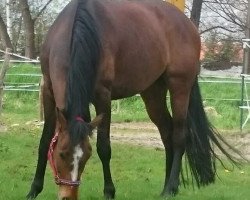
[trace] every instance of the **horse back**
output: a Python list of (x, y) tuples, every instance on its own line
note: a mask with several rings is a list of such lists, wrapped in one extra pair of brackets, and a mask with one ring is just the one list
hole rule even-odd
[(196, 75), (199, 71), (198, 63), (200, 50), (200, 41), (199, 36), (195, 27), (189, 19), (185, 15), (172, 5), (162, 1), (98, 1), (98, 10), (95, 14), (96, 19), (99, 23), (100, 30), (104, 48), (105, 60), (100, 68), (101, 72), (101, 77), (105, 77), (106, 81), (112, 82), (112, 97), (115, 99), (133, 95), (144, 90), (157, 80), (161, 75), (165, 74), (170, 77), (178, 74), (182, 76), (194, 74)]
[[(131, 96), (144, 90), (157, 80), (161, 75), (174, 76), (177, 74), (197, 74), (199, 70), (197, 64), (199, 59), (200, 45), (199, 37), (196, 29), (187, 17), (175, 7), (163, 1), (129, 1), (87, 0), (87, 9), (97, 24), (100, 38), (102, 45), (102, 57), (100, 63), (97, 81), (97, 85), (103, 86), (104, 82), (112, 92), (112, 98), (115, 99)], [(42, 66), (42, 70), (45, 78), (52, 83), (52, 90), (61, 90), (55, 98), (63, 104), (65, 99), (59, 97), (65, 93), (65, 87), (67, 79), (67, 73), (70, 66), (70, 48), (72, 32), (77, 5), (77, 1), (71, 1), (66, 7), (54, 23), (49, 32), (43, 47), (41, 58)]]

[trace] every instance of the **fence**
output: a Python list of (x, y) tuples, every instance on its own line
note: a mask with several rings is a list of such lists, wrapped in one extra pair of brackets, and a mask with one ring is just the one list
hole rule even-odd
[[(205, 97), (204, 100), (230, 101), (236, 101), (241, 102), (241, 116), (240, 123), (241, 131), (245, 125), (250, 117), (250, 109), (248, 95), (247, 90), (247, 86), (250, 82), (250, 79), (246, 79), (245, 76), (240, 77), (236, 77), (214, 76), (200, 75), (199, 78), (199, 83), (205, 83), (228, 84), (238, 84), (241, 91), (241, 95), (239, 95), (239, 98), (227, 98), (209, 97)], [(19, 92), (17, 91), (26, 92), (39, 92), (40, 100), (40, 102), (42, 101), (40, 93), (40, 85), (41, 87), (40, 81), (42, 76), (41, 73), (28, 73), (24, 72), (26, 73), (20, 73), (16, 74), (12, 73), (7, 73), (6, 76), (8, 81), (8, 76), (9, 77), (33, 77), (37, 78), (37, 82), (14, 82), (10, 81), (5, 82), (3, 87), (3, 90), (13, 92)], [(22, 63), (28, 61), (28, 63), (34, 63), (38, 64), (39, 62), (38, 60), (34, 60), (23, 57), (15, 54), (9, 53), (9, 55), (16, 56), (22, 59), (27, 59), (25, 60), (10, 60), (9, 63), (13, 62), (18, 63)], [(120, 101), (116, 101), (115, 112), (119, 112), (121, 106), (120, 105)], [(247, 118), (243, 121), (243, 114), (244, 110), (248, 112)], [(40, 118), (43, 119), (42, 116), (42, 104), (40, 103)], [(0, 50), (3, 54), (4, 51)], [(0, 62), (3, 61), (5, 60), (0, 60)]]
[[(0, 76), (0, 110), (2, 107), (3, 91), (13, 91), (34, 92), (39, 92), (40, 108), (40, 120), (43, 120), (43, 106), (42, 102), (41, 89), (40, 89), (42, 82), (42, 77), (41, 73), (31, 74), (23, 73), (15, 74), (17, 73), (12, 74), (7, 72), (10, 67), (10, 63), (34, 63), (39, 64), (40, 62), (37, 58), (37, 60), (32, 59), (16, 54), (10, 52), (10, 49), (6, 49), (6, 51), (0, 50), (0, 53), (4, 53), (5, 60), (0, 60), (0, 62), (3, 62), (3, 65), (1, 69)], [(5, 79), (6, 81), (6, 77), (12, 77), (10, 76), (27, 77), (38, 77), (39, 81), (30, 83), (32, 82), (27, 83), (23, 82), (4, 82)], [(10, 58), (12, 57), (11, 56), (19, 59), (18, 60), (14, 60)]]
[[(11, 82), (4, 82), (4, 85), (3, 90), (6, 91), (22, 91), (33, 92), (37, 92), (40, 90), (39, 87), (40, 84), (38, 83), (23, 83), (17, 82), (19, 83)], [(9, 56), (8, 65), (11, 63), (34, 63), (39, 64), (40, 62), (41, 61), (32, 59), (9, 52), (6, 53), (6, 51), (0, 50), (0, 53), (4, 53), (4, 54)], [(32, 77), (36, 76), (40, 78), (41, 80), (42, 75), (40, 74), (31, 74), (27, 73), (17, 74), (6, 73), (3, 78), (5, 78), (6, 75), (7, 77), (14, 76), (21, 76), (25, 77), (29, 76)], [(10, 55), (11, 56), (17, 58), (19, 59), (11, 59)], [(6, 60), (1, 60), (0, 58), (0, 62), (4, 62)], [(6, 72), (9, 68), (9, 66), (7, 66), (8, 69), (6, 69)]]

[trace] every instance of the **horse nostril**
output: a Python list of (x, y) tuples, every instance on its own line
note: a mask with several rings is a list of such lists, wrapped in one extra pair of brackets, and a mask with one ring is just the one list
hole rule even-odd
[(67, 197), (63, 197), (62, 200), (69, 200), (71, 199)]

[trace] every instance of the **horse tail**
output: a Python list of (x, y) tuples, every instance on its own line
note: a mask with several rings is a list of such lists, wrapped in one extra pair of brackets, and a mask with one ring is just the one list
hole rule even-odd
[(197, 77), (194, 84), (190, 95), (190, 99), (188, 111), (187, 122), (188, 131), (187, 136), (186, 153), (187, 159), (189, 163), (191, 173), (197, 183), (198, 187), (202, 186), (207, 185), (215, 181), (216, 170), (215, 161), (217, 158), (221, 163), (221, 161), (216, 154), (213, 148), (213, 143), (232, 163), (237, 165), (236, 159), (227, 152), (224, 148), (231, 149), (238, 154), (241, 154), (228, 144), (223, 138), (213, 127), (208, 120), (205, 111), (203, 107), (202, 99), (199, 87)]
[[(99, 33), (98, 26), (92, 13), (88, 7), (91, 1), (87, 0), (78, 0), (77, 5), (72, 32), (71, 40), (70, 53), (70, 67), (68, 73), (68, 78), (66, 92), (66, 113), (67, 119), (70, 123), (70, 135), (73, 134), (73, 138), (76, 137), (80, 137), (82, 134), (78, 132), (86, 132), (83, 121), (88, 122), (91, 120), (90, 114), (89, 105), (93, 98), (93, 94), (101, 53), (101, 45)], [(74, 141), (79, 141), (79, 138), (75, 138)], [(80, 118), (84, 120), (75, 120)]]

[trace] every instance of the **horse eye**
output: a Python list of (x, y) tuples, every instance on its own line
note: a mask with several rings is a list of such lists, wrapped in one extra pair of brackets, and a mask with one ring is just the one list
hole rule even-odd
[(59, 155), (62, 160), (65, 160), (65, 154), (61, 152)]

